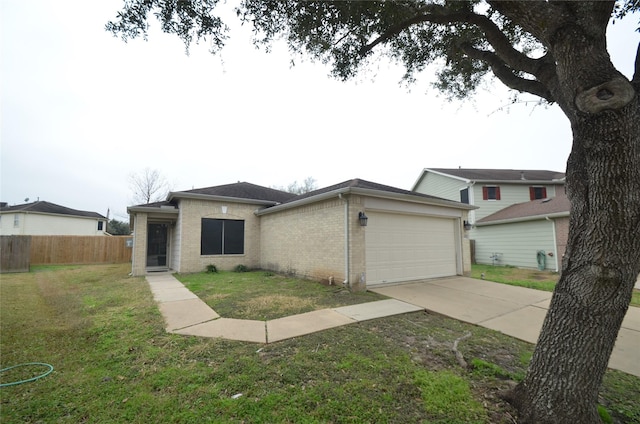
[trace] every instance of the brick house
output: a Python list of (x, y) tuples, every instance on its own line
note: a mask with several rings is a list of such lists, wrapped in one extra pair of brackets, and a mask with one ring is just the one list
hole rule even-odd
[(468, 241), (465, 236), (464, 223), (474, 206), (358, 179), (354, 179), (301, 195), (296, 195), (244, 182), (170, 193), (166, 201), (128, 207), (134, 237), (132, 275), (143, 275), (151, 271), (202, 272), (210, 263), (221, 269), (231, 269), (239, 265), (320, 280), (331, 280), (348, 286), (353, 290), (364, 290), (368, 286), (439, 277), (469, 274), (471, 265)]

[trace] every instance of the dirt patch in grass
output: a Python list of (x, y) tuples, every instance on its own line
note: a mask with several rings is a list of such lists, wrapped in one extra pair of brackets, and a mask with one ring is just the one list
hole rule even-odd
[(238, 312), (245, 314), (253, 314), (257, 316), (265, 316), (275, 309), (281, 310), (282, 314), (291, 315), (298, 313), (298, 311), (311, 309), (316, 307), (316, 304), (310, 299), (301, 298), (297, 296), (273, 294), (248, 299), (243, 305), (242, 310)]
[(333, 308), (384, 299), (385, 297), (372, 292), (352, 293), (342, 287), (325, 285), (320, 282), (306, 280), (260, 271), (238, 273), (232, 272), (181, 274), (175, 275), (185, 286), (204, 301), (219, 314), (225, 318), (269, 320), (326, 308)]

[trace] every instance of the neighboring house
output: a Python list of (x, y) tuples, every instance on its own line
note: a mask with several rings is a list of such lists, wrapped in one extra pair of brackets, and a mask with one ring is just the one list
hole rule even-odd
[(106, 235), (107, 218), (100, 214), (93, 212), (77, 210), (69, 208), (45, 201), (37, 201), (31, 203), (9, 206), (5, 203), (0, 204), (0, 235)]
[(487, 264), (510, 265), (520, 267), (545, 269), (558, 272), (561, 267), (568, 237), (570, 203), (566, 195), (562, 194), (555, 197), (511, 205), (476, 222), (475, 241), (475, 258), (477, 263)]
[(479, 209), (469, 212), (469, 222), (473, 225), (477, 221), (502, 209), (513, 204), (540, 199), (550, 198), (564, 193), (565, 174), (553, 171), (541, 170), (470, 169), (424, 168), (413, 187), (413, 191), (477, 206)]
[(362, 290), (369, 286), (438, 277), (468, 274), (470, 270), (469, 242), (464, 237), (463, 223), (474, 206), (357, 179), (355, 179), (301, 195), (296, 195), (244, 182), (206, 188), (170, 193), (166, 201), (129, 207), (134, 238), (132, 275), (143, 275), (150, 271), (171, 269), (180, 272), (202, 272), (210, 263), (225, 270), (240, 265), (348, 285), (352, 290)]

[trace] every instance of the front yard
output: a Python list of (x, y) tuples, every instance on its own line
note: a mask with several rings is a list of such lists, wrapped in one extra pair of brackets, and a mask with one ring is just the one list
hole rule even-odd
[(215, 273), (174, 274), (175, 277), (219, 314), (225, 318), (269, 320), (327, 308), (334, 308), (384, 299), (386, 297), (370, 292), (352, 293), (340, 284), (330, 285), (261, 271), (239, 272), (220, 271)]
[[(0, 388), (0, 422), (183, 423), (205, 422), (244, 423), (359, 423), (363, 422), (488, 423), (513, 423), (513, 410), (497, 395), (523, 376), (533, 346), (490, 330), (420, 312), (350, 325), (267, 345), (167, 334), (160, 314), (144, 278), (128, 277), (128, 265), (93, 266), (40, 268), (25, 274), (2, 275), (0, 282), (0, 343), (2, 347), (2, 368), (27, 362), (45, 362), (54, 366), (54, 372), (37, 381)], [(640, 379), (620, 372), (607, 372), (599, 401), (617, 423), (640, 422)], [(30, 377), (25, 369), (20, 372), (1, 373), (1, 384)], [(458, 338), (458, 349), (473, 367), (461, 368), (451, 348)]]

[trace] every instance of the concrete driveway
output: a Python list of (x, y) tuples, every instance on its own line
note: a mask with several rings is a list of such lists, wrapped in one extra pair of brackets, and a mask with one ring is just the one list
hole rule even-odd
[[(470, 323), (489, 328), (531, 343), (536, 343), (553, 293), (462, 277), (448, 278), (374, 288), (368, 290), (424, 308), (429, 311)], [(615, 347), (609, 362), (610, 367), (640, 377), (640, 308), (630, 307), (622, 324)]]

